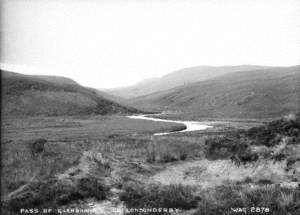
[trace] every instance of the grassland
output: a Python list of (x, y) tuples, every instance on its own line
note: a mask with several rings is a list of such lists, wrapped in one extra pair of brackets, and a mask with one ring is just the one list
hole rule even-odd
[[(71, 207), (90, 208), (89, 202), (111, 202), (110, 208), (122, 205), (128, 208), (153, 207), (179, 207), (182, 214), (237, 214), (230, 211), (232, 207), (268, 207), (272, 214), (297, 214), (299, 210), (299, 188), (291, 187), (285, 188), (280, 185), (286, 177), (291, 182), (298, 182), (298, 171), (297, 148), (299, 144), (299, 134), (298, 121), (286, 119), (277, 123), (267, 124), (256, 129), (248, 129), (249, 127), (258, 126), (259, 122), (220, 122), (211, 130), (186, 133), (175, 133), (171, 135), (159, 136), (153, 136), (152, 133), (177, 130), (183, 125), (130, 119), (122, 116), (89, 116), (69, 117), (48, 117), (4, 118), (2, 130), (2, 193), (4, 209), (3, 214), (19, 214), (19, 208), (40, 208), (44, 207), (57, 208)], [(226, 176), (223, 182), (206, 188), (197, 182), (208, 179), (209, 170), (215, 169), (213, 163), (230, 164), (228, 171), (248, 168), (247, 165), (258, 164), (264, 161), (277, 161), (285, 168), (289, 168), (279, 177), (277, 181), (256, 179), (251, 176), (237, 180), (225, 182)], [(200, 166), (190, 166), (183, 168), (184, 174), (181, 180), (166, 185), (160, 180), (154, 180), (169, 172), (173, 167), (175, 175), (168, 175), (168, 177), (178, 178), (180, 172), (178, 166), (197, 163), (208, 159), (208, 168), (204, 169)], [(38, 153), (33, 152), (33, 143), (40, 138), (46, 139), (44, 150)], [(286, 147), (280, 148), (285, 137), (289, 137)], [(258, 160), (247, 160), (254, 153), (258, 154)], [(275, 152), (285, 156), (273, 156)], [(261, 142), (262, 137), (270, 137)], [(266, 147), (267, 154), (261, 149)], [(289, 176), (294, 170), (296, 174)], [(200, 175), (200, 179), (193, 178)], [(271, 175), (266, 173), (267, 178)], [(184, 184), (191, 181), (194, 183)], [(246, 157), (247, 162), (243, 163)]]
[[(2, 162), (3, 166), (2, 189), (2, 196), (11, 204), (4, 204), (9, 210), (32, 206), (39, 207), (47, 205), (57, 206), (62, 202), (67, 204), (76, 200), (84, 199), (87, 195), (82, 193), (79, 180), (88, 179), (100, 183), (104, 190), (114, 187), (122, 187), (124, 183), (132, 181), (148, 181), (149, 176), (164, 168), (165, 164), (202, 156), (202, 149), (204, 142), (204, 138), (197, 135), (186, 137), (181, 134), (170, 136), (153, 137), (153, 133), (183, 129), (184, 125), (130, 119), (122, 116), (90, 116), (75, 117), (67, 116), (65, 117), (42, 117), (4, 118), (2, 130)], [(41, 138), (47, 140), (43, 152), (39, 154), (32, 154), (32, 143)], [(36, 202), (40, 195), (52, 197), (53, 199), (46, 199)], [(52, 191), (47, 189), (50, 185), (54, 187)], [(78, 190), (77, 194), (70, 192), (70, 190)], [(22, 198), (30, 199), (33, 201), (22, 201)], [(18, 205), (17, 202), (28, 202), (23, 204)]]
[[(158, 132), (177, 130), (184, 127), (184, 125), (169, 123), (164, 123), (134, 120), (125, 117), (111, 116), (97, 116), (92, 118), (88, 117), (77, 118), (69, 117), (54, 117), (44, 118), (40, 117), (17, 119), (3, 119), (2, 155), (4, 170), (6, 176), (10, 183), (18, 183), (14, 180), (22, 179), (25, 183), (29, 178), (33, 174), (29, 171), (35, 171), (38, 166), (42, 165), (44, 170), (51, 171), (41, 175), (52, 175), (62, 171), (76, 163), (82, 155), (82, 152), (90, 150), (95, 147), (107, 147), (117, 153), (122, 153), (123, 150), (145, 147), (151, 134)], [(42, 160), (32, 155), (31, 148), (31, 143), (38, 138), (43, 138), (47, 140), (44, 152), (42, 156)], [(132, 156), (130, 154), (124, 153), (124, 155)], [(106, 155), (110, 156), (107, 151), (105, 151)]]

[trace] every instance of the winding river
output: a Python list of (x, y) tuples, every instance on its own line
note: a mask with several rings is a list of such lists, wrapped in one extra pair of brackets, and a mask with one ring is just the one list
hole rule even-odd
[(167, 122), (183, 124), (187, 127), (186, 128), (179, 131), (166, 132), (158, 133), (153, 134), (156, 135), (165, 135), (173, 133), (182, 132), (187, 132), (191, 131), (204, 130), (208, 128), (212, 128), (213, 126), (205, 124), (203, 123), (205, 122), (193, 121), (189, 121), (173, 120), (169, 120), (150, 117), (156, 115), (156, 116), (161, 114), (149, 114), (147, 115), (138, 115), (128, 116), (129, 118), (134, 119), (148, 120), (152, 121), (163, 122)]

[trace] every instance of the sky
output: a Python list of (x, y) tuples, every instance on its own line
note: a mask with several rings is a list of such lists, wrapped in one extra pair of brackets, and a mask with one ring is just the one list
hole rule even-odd
[(73, 79), (82, 85), (98, 88), (112, 88), (131, 85), (146, 78), (159, 77), (182, 68), (204, 65), (210, 65), (214, 66), (250, 64), (276, 66), (300, 65), (300, 0), (142, 0), (1, 0), (1, 68), (26, 74), (53, 75), (65, 76)]

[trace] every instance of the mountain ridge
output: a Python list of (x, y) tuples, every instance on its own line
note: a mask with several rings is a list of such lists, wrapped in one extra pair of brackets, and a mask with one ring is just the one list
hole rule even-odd
[(245, 72), (237, 72), (226, 74), (207, 80), (189, 84), (163, 91), (142, 96), (128, 100), (128, 104), (141, 109), (146, 109), (154, 111), (164, 111), (171, 110), (180, 111), (201, 117), (209, 116), (210, 117), (237, 117), (241, 118), (246, 117), (255, 118), (279, 116), (291, 112), (299, 110), (300, 106), (300, 66), (295, 66), (291, 67), (285, 67), (271, 68), (263, 70), (256, 70)]
[(236, 66), (199, 66), (184, 68), (167, 74), (159, 78), (149, 78), (141, 81), (131, 86), (112, 89), (107, 89), (106, 92), (116, 96), (126, 98), (124, 99), (129, 99), (157, 92), (166, 90), (183, 85), (205, 80), (219, 76), (225, 74), (238, 71), (242, 72), (251, 70), (260, 69), (273, 68), (268, 66), (252, 65), (240, 65)]

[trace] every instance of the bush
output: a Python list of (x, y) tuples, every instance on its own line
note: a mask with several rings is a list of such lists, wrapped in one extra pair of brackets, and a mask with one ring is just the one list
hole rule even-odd
[[(275, 146), (280, 148), (280, 145), (285, 145), (300, 144), (300, 118), (295, 116), (296, 117), (290, 117), (279, 120), (273, 121), (263, 126), (253, 128), (246, 130), (239, 130), (232, 134), (211, 138), (206, 140), (205, 145), (206, 145), (205, 154), (208, 159), (227, 159), (229, 158), (237, 164), (243, 163), (244, 164), (258, 160), (259, 155), (264, 158), (270, 158), (276, 161), (281, 161), (288, 158), (288, 153), (286, 149), (281, 152), (277, 152), (271, 156), (271, 152)], [(265, 149), (261, 148), (258, 151), (258, 148), (264, 145)]]
[(178, 156), (176, 156), (170, 152), (167, 152), (163, 153), (163, 154), (160, 160), (160, 161), (165, 163), (172, 162), (179, 160), (177, 157)]
[(286, 136), (290, 137), (292, 141), (291, 142), (291, 143), (298, 144), (300, 143), (299, 139), (300, 135), (300, 117), (298, 116), (293, 115), (293, 117), (284, 117), (283, 119), (274, 121), (271, 122), (266, 125), (249, 129), (246, 133), (248, 137), (249, 138), (257, 145), (264, 145), (268, 147), (274, 146), (280, 143), (281, 141), (281, 137)]
[(85, 198), (93, 197), (97, 199), (98, 200), (104, 200), (108, 191), (108, 188), (103, 185), (100, 181), (94, 178), (81, 178), (83, 179), (79, 179), (77, 187), (79, 191), (80, 194)]
[(247, 149), (249, 150), (246, 150), (239, 152), (235, 154), (230, 157), (231, 160), (238, 165), (242, 164), (241, 163), (245, 165), (246, 163), (253, 162), (257, 161), (259, 157), (255, 152), (254, 154), (251, 150)]
[(216, 137), (214, 138), (206, 139), (205, 144), (205, 148), (204, 153), (207, 158), (212, 159), (222, 159), (229, 158), (232, 154), (232, 150), (238, 150), (236, 149), (235, 148), (240, 145), (237, 143), (237, 139), (232, 138), (228, 137)]
[(206, 157), (210, 159), (225, 159), (229, 158), (234, 162), (239, 165), (241, 163), (246, 164), (246, 163), (255, 161), (258, 159), (258, 155), (250, 149), (250, 145), (248, 141), (244, 139), (240, 139), (234, 136), (228, 136), (207, 139), (205, 145), (206, 143), (205, 153)]
[(181, 153), (179, 157), (180, 160), (186, 160), (187, 156), (188, 156), (187, 153)]

